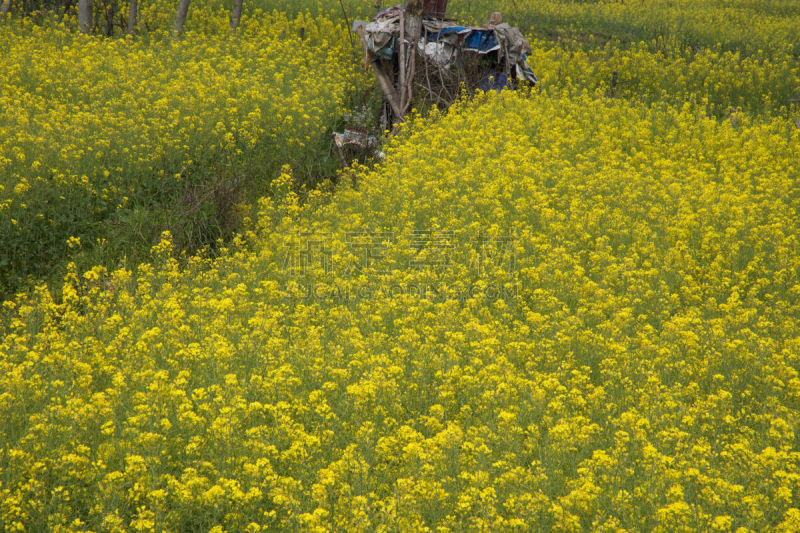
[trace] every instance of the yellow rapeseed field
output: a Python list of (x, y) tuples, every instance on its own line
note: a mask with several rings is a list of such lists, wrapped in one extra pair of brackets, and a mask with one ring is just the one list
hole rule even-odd
[(639, 0), (632, 2), (613, 0), (541, 0), (534, 2), (522, 2), (515, 0), (449, 0), (450, 12), (471, 16), (482, 23), (486, 22), (489, 13), (500, 10), (508, 20), (541, 33), (593, 35), (629, 41), (660, 39), (665, 47), (690, 45), (695, 48), (714, 47), (749, 54), (761, 51), (770, 54), (800, 53), (800, 34), (796, 29), (800, 21), (800, 4), (794, 1), (778, 0)]
[(154, 250), (154, 263), (133, 271), (70, 273), (58, 302), (41, 286), (34, 298), (4, 304), (11, 313), (0, 350), (0, 523), (5, 530), (116, 531), (503, 531), (797, 531), (800, 526), (800, 455), (796, 438), (800, 400), (798, 321), (800, 286), (798, 184), (800, 131), (782, 119), (715, 120), (695, 106), (642, 105), (591, 93), (575, 96), (552, 90), (542, 94), (494, 94), (459, 103), (449, 114), (411, 122), (385, 147), (387, 158), (374, 169), (353, 169), (356, 186), (312, 194), (301, 206), (286, 171), (245, 231), (216, 261), (194, 259), (182, 272), (170, 255), (169, 235)]
[(725, 118), (742, 111), (752, 114), (778, 115), (796, 117), (800, 112), (800, 103), (793, 101), (800, 93), (800, 61), (797, 56), (790, 54), (770, 56), (762, 52), (747, 56), (737, 52), (704, 49), (694, 52), (687, 48), (670, 48), (667, 52), (660, 50), (660, 41), (636, 42), (624, 47), (611, 43), (594, 42), (590, 49), (582, 49), (580, 40), (564, 39), (558, 42), (535, 39), (532, 43), (533, 52), (530, 60), (536, 67), (544, 87), (565, 87), (579, 92), (585, 89), (604, 88), (611, 97), (610, 86), (616, 71), (617, 83), (612, 95), (647, 102), (668, 102), (678, 106), (689, 103), (703, 106), (709, 114)]
[[(79, 35), (68, 22), (41, 25), (19, 18), (0, 28), (0, 129), (0, 294), (15, 287), (19, 278), (44, 275), (69, 253), (68, 239), (75, 236), (85, 247), (112, 236), (117, 227), (138, 225), (128, 214), (142, 212), (141, 218), (157, 218), (161, 213), (152, 207), (166, 203), (175, 212), (187, 208), (179, 204), (195, 184), (226, 176), (231, 183), (246, 178), (248, 190), (263, 189), (284, 163), (291, 163), (307, 177), (325, 167), (308, 153), (329, 153), (329, 128), (343, 114), (349, 90), (360, 84), (349, 41), (340, 26), (326, 18), (303, 14), (290, 18), (282, 14), (257, 12), (245, 19), (237, 34), (231, 36), (225, 12), (204, 10), (199, 5), (191, 19), (193, 26), (178, 40), (160, 29), (132, 40)], [(144, 9), (142, 25), (148, 23), (148, 9)]]
[(532, 35), (531, 63), (543, 83), (534, 89), (466, 96), (448, 111), (415, 116), (383, 140), (382, 156), (369, 166), (354, 165), (313, 190), (299, 185), (331, 158), (330, 133), (366, 79), (341, 19), (367, 15), (374, 1), (268, 0), (248, 6), (239, 31), (231, 33), (219, 0), (193, 4), (183, 36), (170, 35), (173, 3), (142, 0), (138, 36), (112, 39), (78, 34), (71, 11), (62, 21), (10, 18), (0, 28), (0, 293), (8, 279), (49, 271), (48, 263), (111, 236), (109, 228), (147, 218), (165, 198), (186, 196), (209, 180), (252, 180), (264, 193), (229, 244), (218, 240), (217, 256), (176, 257), (180, 237), (165, 231), (146, 263), (130, 269), (68, 265), (62, 285), (44, 284), (0, 303), (0, 530), (33, 532), (512, 531), (800, 532), (800, 130), (798, 40), (798, 6), (778, 0), (523, 1), (452, 0), (451, 11), (477, 19), (498, 8)]

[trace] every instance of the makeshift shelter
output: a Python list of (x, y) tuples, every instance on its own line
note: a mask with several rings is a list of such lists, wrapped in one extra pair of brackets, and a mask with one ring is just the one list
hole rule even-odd
[(365, 65), (372, 67), (385, 95), (387, 122), (402, 121), (415, 97), (425, 103), (443, 106), (449, 105), (457, 98), (463, 84), (469, 89), (500, 90), (517, 87), (518, 82), (537, 84), (538, 80), (527, 61), (531, 51), (529, 43), (519, 29), (503, 23), (501, 14), (495, 13), (487, 25), (480, 27), (463, 26), (444, 18), (443, 2), (409, 0), (404, 7), (397, 6), (382, 10), (369, 22), (356, 21), (352, 29), (360, 35), (365, 54)]

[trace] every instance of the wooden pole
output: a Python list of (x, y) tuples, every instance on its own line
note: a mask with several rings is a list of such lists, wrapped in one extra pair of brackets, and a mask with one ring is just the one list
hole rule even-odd
[(399, 96), (394, 85), (390, 77), (376, 59), (372, 58), (370, 62), (378, 80), (397, 118), (398, 122), (403, 122), (405, 113), (403, 108), (401, 106)]
[(400, 36), (398, 62), (399, 76), (399, 83), (400, 105), (402, 109), (406, 108), (407, 97), (406, 86), (406, 68), (407, 62), (405, 35), (405, 21), (404, 12), (400, 11)]
[(399, 122), (403, 121), (404, 114), (397, 91), (391, 78), (385, 71), (374, 54), (370, 52), (366, 39), (365, 32), (365, 28), (362, 26), (357, 29), (364, 48), (367, 52), (370, 64), (393, 111)]

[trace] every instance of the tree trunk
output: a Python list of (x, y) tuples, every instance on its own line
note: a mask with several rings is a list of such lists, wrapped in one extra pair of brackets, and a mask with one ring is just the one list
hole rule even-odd
[(2, 23), (7, 17), (10, 11), (11, 5), (11, 1), (13, 0), (5, 0), (0, 8), (0, 23)]
[(420, 39), (422, 28), (422, 16), (424, 8), (423, 0), (408, 0), (405, 9), (405, 27), (406, 37), (410, 40), (414, 41), (414, 45)]
[(424, 5), (423, 0), (408, 0), (405, 9), (405, 19), (404, 29), (406, 38), (409, 42), (410, 56), (404, 83), (400, 90), (401, 95), (403, 95), (402, 106), (404, 115), (413, 100), (413, 92), (416, 62), (416, 58), (418, 46), (422, 33), (422, 17), (424, 9)]
[(230, 22), (231, 30), (236, 30), (240, 22), (243, 2), (243, 0), (234, 0), (232, 9)]
[(178, 8), (176, 13), (175, 18), (174, 30), (177, 35), (181, 33), (186, 20), (190, 2), (190, 0), (180, 0)]
[(138, 14), (138, 0), (130, 0), (129, 5), (129, 12), (127, 28), (127, 34), (131, 36), (134, 35), (137, 16)]
[(118, 9), (118, 0), (111, 0), (107, 8), (106, 13), (106, 18), (105, 33), (106, 37), (113, 37), (114, 22), (114, 18), (116, 17)]
[(92, 4), (91, 0), (79, 0), (79, 24), (81, 32), (87, 35), (91, 31), (93, 24)]

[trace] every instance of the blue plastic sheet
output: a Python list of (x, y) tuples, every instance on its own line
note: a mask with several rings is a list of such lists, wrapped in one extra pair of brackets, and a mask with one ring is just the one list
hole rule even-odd
[(477, 52), (483, 54), (498, 50), (500, 46), (493, 31), (489, 29), (478, 29), (459, 26), (453, 26), (441, 30), (437, 32), (426, 32), (426, 37), (429, 42), (447, 42), (454, 44), (459, 36), (463, 36), (463, 49), (467, 51)]

